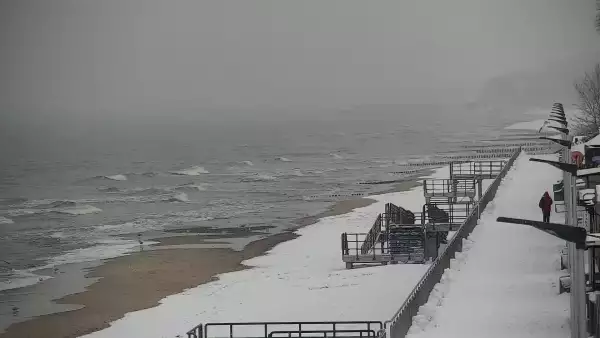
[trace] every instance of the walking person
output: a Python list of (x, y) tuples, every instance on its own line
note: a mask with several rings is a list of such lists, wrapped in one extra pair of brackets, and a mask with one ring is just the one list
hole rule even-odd
[(553, 201), (548, 192), (546, 191), (539, 201), (539, 207), (541, 208), (543, 215), (543, 222), (549, 223), (550, 221), (550, 217)]

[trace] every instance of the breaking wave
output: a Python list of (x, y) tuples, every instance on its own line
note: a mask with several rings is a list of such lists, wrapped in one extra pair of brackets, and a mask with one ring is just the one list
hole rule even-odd
[(335, 159), (342, 159), (344, 158), (340, 155), (335, 153), (332, 153), (329, 155)]
[[(30, 272), (22, 270), (12, 270), (9, 274), (5, 276), (0, 276), (0, 291), (10, 290), (17, 289), (25, 287), (34, 285), (43, 281), (52, 278), (48, 276), (43, 276), (34, 274)], [(1, 277), (6, 277), (7, 279), (5, 280)]]
[(173, 171), (170, 173), (174, 175), (191, 176), (198, 176), (202, 174), (208, 174), (209, 172), (204, 167), (198, 166), (194, 166), (189, 168), (177, 171)]
[(124, 223), (118, 224), (108, 224), (94, 227), (94, 230), (99, 232), (111, 234), (111, 235), (118, 234), (124, 234), (139, 233), (151, 230), (162, 230), (164, 227), (164, 222), (152, 219), (137, 219), (132, 221)]
[(299, 169), (297, 168), (294, 169), (290, 171), (278, 172), (277, 175), (279, 177), (301, 177), (305, 176), (305, 173)]
[(76, 202), (59, 200), (55, 201), (43, 200), (38, 201), (31, 201), (24, 203), (21, 207), (12, 209), (7, 212), (9, 216), (14, 217), (29, 216), (43, 214), (54, 213), (72, 215), (74, 216), (79, 215), (93, 214), (102, 212), (102, 210), (93, 206), (85, 204), (80, 204)]
[(0, 216), (0, 224), (13, 224), (14, 222), (14, 221), (8, 218), (7, 218)]
[(246, 165), (249, 166), (254, 166), (253, 162), (251, 161), (242, 161), (241, 163)]
[[(131, 253), (131, 252), (139, 249), (139, 245), (138, 241), (118, 239), (104, 239), (95, 241), (95, 245), (90, 247), (73, 250), (56, 257), (48, 258), (48, 264), (42, 267), (36, 268), (35, 270), (45, 269), (60, 265), (72, 263), (76, 263), (106, 259), (117, 257)], [(149, 242), (144, 245), (156, 244), (156, 242)]]
[(293, 176), (301, 177), (305, 175), (304, 174), (300, 169), (294, 169), (291, 173), (290, 175)]
[(189, 202), (189, 198), (187, 194), (184, 192), (182, 192), (174, 196), (172, 196), (166, 199), (166, 201), (171, 202)]
[(284, 157), (279, 157), (278, 160), (284, 162), (292, 162), (292, 160), (288, 158)]
[(127, 179), (127, 177), (125, 175), (121, 174), (117, 174), (117, 175), (108, 176), (104, 176), (102, 177), (110, 180), (119, 181), (126, 181)]
[(94, 214), (102, 212), (102, 210), (96, 207), (89, 205), (76, 205), (78, 206), (69, 207), (55, 210), (54, 212), (60, 213), (62, 214), (75, 215), (73, 216), (79, 215)]

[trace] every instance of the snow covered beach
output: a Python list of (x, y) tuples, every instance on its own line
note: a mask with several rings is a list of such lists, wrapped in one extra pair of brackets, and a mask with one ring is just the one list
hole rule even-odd
[[(348, 214), (324, 219), (299, 231), (300, 238), (277, 246), (266, 255), (245, 262), (251, 269), (220, 275), (218, 280), (163, 299), (158, 307), (128, 314), (122, 319), (112, 323), (109, 328), (84, 337), (140, 336), (153, 337), (173, 337), (202, 322), (238, 321), (384, 320), (389, 318), (404, 300), (426, 269), (427, 265), (401, 265), (345, 270), (340, 260), (337, 240), (341, 231), (363, 231), (370, 226), (370, 221), (387, 201), (415, 210), (423, 203), (421, 187), (412, 191), (378, 196), (376, 203)], [(464, 253), (458, 256), (448, 274), (450, 283), (440, 297), (433, 295), (434, 311), (418, 317), (411, 333), (434, 337), (443, 323), (456, 330), (457, 336), (492, 328), (501, 336), (514, 332), (514, 325), (520, 325), (521, 336), (541, 337), (551, 331), (557, 336), (564, 336), (569, 299), (557, 295), (558, 268), (556, 264), (561, 242), (539, 231), (508, 224), (498, 224), (493, 221), (498, 215), (534, 218), (538, 216), (535, 201), (541, 190), (547, 189), (558, 175), (553, 169), (529, 162), (524, 154), (509, 173), (494, 202), (490, 204)], [(443, 169), (436, 172), (432, 177), (444, 177), (448, 174)], [(464, 328), (465, 323), (480, 323), (475, 327)], [(471, 321), (476, 312), (480, 321)]]
[[(427, 269), (427, 265), (402, 265), (346, 270), (340, 257), (339, 240), (341, 231), (367, 231), (372, 224), (374, 218), (383, 208), (385, 203), (390, 202), (418, 211), (424, 202), (422, 186), (409, 191), (373, 196), (378, 202), (344, 215), (325, 218), (298, 231), (300, 238), (277, 245), (269, 254), (243, 262), (252, 269), (219, 275), (218, 281), (198, 286), (183, 293), (165, 298), (158, 307), (128, 314), (122, 319), (112, 323), (110, 328), (85, 336), (90, 337), (140, 336), (155, 337), (173, 337), (190, 329), (201, 322), (222, 321), (241, 321), (326, 320), (369, 319), (380, 320), (392, 315)], [(431, 175), (432, 178), (448, 177), (448, 168), (441, 168)], [(144, 324), (150, 322), (161, 324), (150, 327)], [(361, 304), (361, 306), (349, 306), (349, 304)]]

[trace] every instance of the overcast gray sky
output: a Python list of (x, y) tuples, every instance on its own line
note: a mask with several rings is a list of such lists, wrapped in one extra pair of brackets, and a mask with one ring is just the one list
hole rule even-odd
[(492, 76), (532, 66), (599, 46), (600, 38), (594, 30), (594, 0), (401, 0), (387, 1), (281, 0), (273, 1), (235, 0), (0, 0), (0, 111), (7, 112), (50, 114), (65, 112), (74, 114), (143, 113), (209, 113), (219, 106), (244, 109), (305, 107), (336, 109), (360, 104), (417, 102), (467, 96)]

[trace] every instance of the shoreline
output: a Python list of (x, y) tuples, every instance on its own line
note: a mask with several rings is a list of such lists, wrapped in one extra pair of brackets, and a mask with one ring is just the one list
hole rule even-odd
[[(49, 336), (59, 338), (74, 338), (104, 329), (112, 322), (122, 318), (128, 313), (159, 306), (161, 299), (218, 279), (218, 275), (252, 268), (243, 264), (246, 260), (267, 254), (276, 245), (300, 237), (295, 232), (299, 229), (317, 223), (322, 218), (342, 215), (378, 202), (370, 197), (338, 201), (319, 214), (302, 218), (293, 222), (293, 226), (278, 234), (268, 235), (264, 238), (250, 242), (242, 251), (236, 251), (230, 248), (219, 248), (220, 241), (206, 241), (199, 236), (174, 236), (155, 239), (159, 244), (153, 245), (151, 250), (142, 251), (106, 260), (85, 274), (86, 279), (97, 279), (83, 291), (62, 297), (52, 302), (62, 305), (77, 305), (82, 307), (70, 311), (53, 313), (36, 317), (10, 325), (0, 334), (0, 338)], [(372, 195), (376, 196), (394, 192), (407, 191), (419, 185), (417, 181), (430, 174), (426, 172), (418, 177), (396, 184), (391, 188)], [(218, 245), (214, 248), (197, 247), (201, 245)]]

